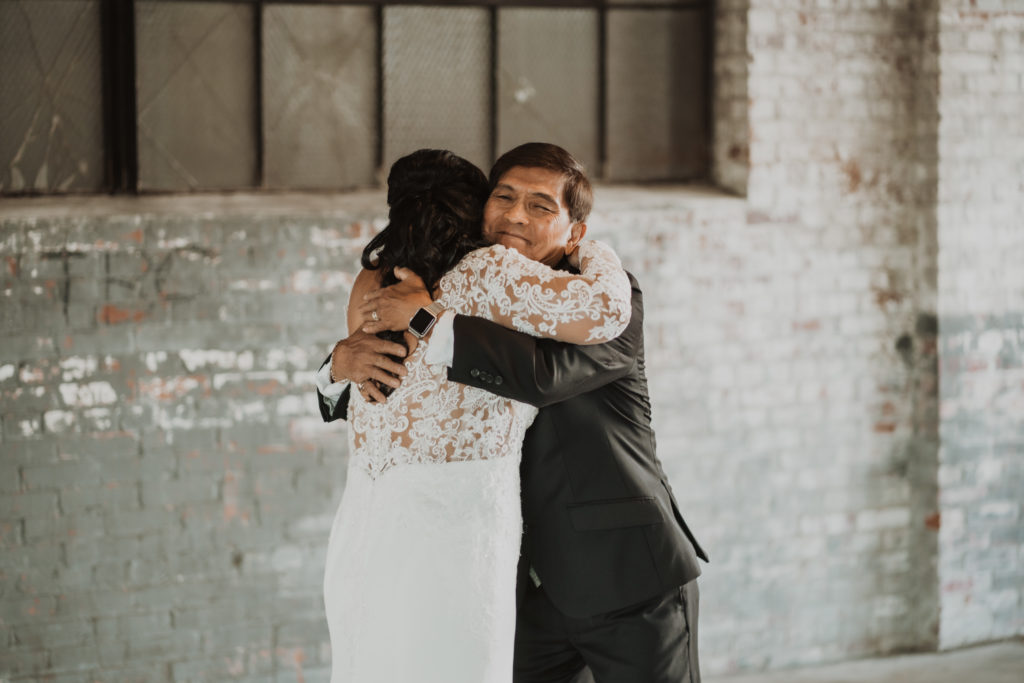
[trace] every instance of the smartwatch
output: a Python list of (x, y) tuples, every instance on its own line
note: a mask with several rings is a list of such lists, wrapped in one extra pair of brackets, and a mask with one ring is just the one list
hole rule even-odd
[(444, 308), (443, 304), (437, 301), (433, 301), (430, 305), (419, 309), (409, 322), (408, 331), (420, 340), (428, 333), (435, 323), (439, 314)]

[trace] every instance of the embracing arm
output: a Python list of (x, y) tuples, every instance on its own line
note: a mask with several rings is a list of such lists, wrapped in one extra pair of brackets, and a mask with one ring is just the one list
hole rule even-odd
[[(631, 371), (642, 344), (642, 298), (636, 282), (622, 270), (613, 251), (597, 243), (581, 244), (581, 275), (552, 270), (501, 246), (477, 251), (458, 264), (456, 276), (442, 281), (443, 299), (450, 309), (460, 312), (446, 334), (454, 332), (453, 353), (441, 351), (437, 337), (427, 353), (438, 350), (436, 361), (449, 364), (449, 379), (538, 406), (550, 404), (609, 383)], [(418, 277), (396, 271), (403, 282), (368, 295), (362, 311), (365, 331), (404, 328), (412, 311), (431, 300)], [(513, 327), (538, 335), (589, 343), (584, 347), (542, 339), (506, 328)], [(368, 322), (372, 312), (375, 322)]]
[(454, 323), (454, 355), (447, 375), (450, 380), (485, 389), (496, 394), (541, 407), (593, 390), (626, 375), (634, 365), (642, 343), (643, 308), (642, 295), (636, 281), (630, 277), (632, 288), (632, 311), (629, 325), (623, 333), (609, 342), (584, 346), (537, 338), (505, 328), (492, 322), (478, 318), (456, 316)]
[(631, 286), (615, 254), (608, 246), (589, 240), (579, 245), (580, 274), (558, 271), (524, 256), (515, 250), (496, 245), (473, 252), (459, 262), (452, 274), (441, 281), (441, 299), (447, 307), (457, 312), (485, 318), (507, 327), (536, 336), (579, 344), (598, 344), (615, 338), (627, 327), (631, 313)]
[(361, 301), (364, 294), (375, 286), (375, 279), (365, 271), (361, 271), (353, 287), (348, 308), (349, 337), (338, 341), (316, 375), (318, 405), (324, 422), (330, 422), (339, 419), (347, 419), (347, 410), (353, 383), (362, 384), (361, 389), (368, 400), (382, 401), (386, 398), (373, 382), (378, 382), (396, 388), (406, 373), (405, 366), (392, 360), (388, 354), (403, 358), (406, 354), (406, 347), (359, 330), (360, 318), (353, 303)]

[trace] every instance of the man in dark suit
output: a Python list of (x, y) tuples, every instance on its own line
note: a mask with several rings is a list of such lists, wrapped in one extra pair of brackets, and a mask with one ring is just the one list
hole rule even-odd
[[(632, 319), (620, 337), (600, 345), (576, 346), (521, 334), (482, 319), (442, 314), (433, 330), (431, 352), (436, 345), (449, 367), (448, 378), (541, 408), (525, 437), (521, 469), (524, 532), (520, 565), (514, 675), (516, 683), (570, 682), (586, 665), (598, 683), (700, 682), (697, 652), (698, 558), (708, 560), (681, 515), (656, 453), (644, 363), (642, 292), (632, 275)], [(510, 150), (496, 162), (490, 177), (492, 192), (485, 208), (484, 236), (553, 267), (569, 268), (566, 257), (582, 239), (592, 200), (591, 187), (579, 163), (561, 147), (533, 142)], [(381, 398), (371, 379), (396, 386), (405, 369), (382, 354), (398, 350), (371, 334), (387, 327), (389, 320), (409, 320), (432, 302), (416, 276), (404, 272), (404, 282), (375, 294), (361, 308), (369, 322), (363, 331), (339, 342), (321, 372), (319, 402), (325, 421), (346, 417), (347, 388), (336, 401), (340, 377), (354, 382), (366, 395)]]

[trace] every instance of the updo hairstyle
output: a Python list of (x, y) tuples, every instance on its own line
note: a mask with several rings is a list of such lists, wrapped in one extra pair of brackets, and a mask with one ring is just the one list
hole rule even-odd
[(366, 270), (381, 270), (382, 287), (397, 283), (392, 269), (399, 266), (409, 268), (422, 278), (428, 290), (433, 290), (443, 275), (457, 264), (465, 254), (486, 244), (481, 231), (483, 208), (489, 193), (487, 178), (476, 165), (446, 150), (421, 149), (397, 160), (391, 167), (388, 178), (389, 224), (369, 242), (362, 254), (361, 263)]
[[(362, 252), (361, 265), (366, 270), (381, 270), (381, 285), (385, 287), (399, 282), (393, 272), (395, 267), (408, 267), (421, 278), (429, 291), (433, 291), (444, 274), (450, 270), (468, 253), (487, 244), (482, 235), (483, 207), (489, 194), (489, 186), (485, 174), (472, 163), (446, 150), (421, 149), (397, 160), (391, 167), (388, 178), (389, 224), (368, 243)], [(406, 346), (403, 331), (384, 331), (376, 335)], [(391, 387), (376, 382), (384, 395), (391, 394)], [(392, 356), (400, 364), (404, 359)]]

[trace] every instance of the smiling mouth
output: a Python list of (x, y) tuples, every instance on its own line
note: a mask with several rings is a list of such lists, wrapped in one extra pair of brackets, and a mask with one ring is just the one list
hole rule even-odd
[(521, 236), (516, 234), (500, 231), (496, 234), (498, 234), (499, 239), (512, 239), (520, 241), (524, 243), (528, 243), (528, 240)]

